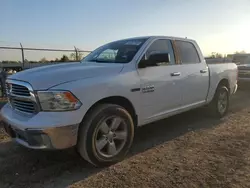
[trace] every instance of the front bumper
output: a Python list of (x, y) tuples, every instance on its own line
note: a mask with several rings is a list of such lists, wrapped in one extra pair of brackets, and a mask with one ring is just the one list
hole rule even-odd
[(21, 130), (15, 127), (5, 123), (4, 128), (6, 133), (13, 139), (18, 143), (26, 147), (33, 149), (65, 149), (73, 146), (76, 145), (77, 141), (77, 137), (78, 125), (72, 125), (63, 127), (59, 127), (43, 129), (31, 129)]
[(9, 136), (13, 138), (16, 142), (26, 147), (34, 149), (63, 149), (71, 147), (77, 144), (77, 135), (79, 126), (81, 119), (76, 117), (74, 112), (62, 112), (58, 113), (50, 112), (40, 112), (32, 116), (27, 116), (21, 113), (14, 110), (7, 104), (1, 109), (1, 115), (4, 122), (4, 126), (5, 130)]

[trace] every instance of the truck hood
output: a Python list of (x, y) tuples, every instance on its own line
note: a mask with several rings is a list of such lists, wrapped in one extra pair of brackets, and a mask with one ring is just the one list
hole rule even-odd
[(27, 82), (31, 84), (34, 90), (45, 90), (54, 86), (64, 83), (76, 80), (94, 77), (107, 75), (114, 74), (118, 74), (122, 70), (123, 66), (122, 64), (100, 63), (88, 62), (83, 63), (66, 63), (55, 65), (51, 65), (35, 68), (34, 68), (17, 73), (9, 77), (9, 79), (13, 79)]

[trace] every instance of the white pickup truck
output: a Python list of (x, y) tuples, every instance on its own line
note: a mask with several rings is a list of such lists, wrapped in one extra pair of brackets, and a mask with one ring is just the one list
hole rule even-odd
[(5, 124), (5, 130), (16, 142), (29, 148), (38, 149), (62, 149), (75, 146), (82, 157), (91, 163), (97, 166), (109, 165), (123, 159), (133, 142), (135, 128), (188, 110), (207, 105), (216, 117), (223, 117), (228, 110), (230, 95), (237, 91), (237, 66), (233, 63), (213, 64), (207, 65), (198, 45), (194, 40), (171, 37), (153, 36), (151, 37), (138, 37), (112, 42), (96, 49), (79, 63), (62, 64), (31, 69), (10, 76), (6, 81), (7, 85), (8, 103), (0, 111)]

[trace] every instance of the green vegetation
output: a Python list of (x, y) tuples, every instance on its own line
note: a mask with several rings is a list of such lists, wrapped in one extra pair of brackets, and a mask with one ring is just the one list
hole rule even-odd
[(210, 58), (223, 58), (223, 55), (217, 52), (212, 52), (211, 55), (207, 56)]
[[(64, 54), (63, 54), (61, 58), (55, 58), (55, 60), (48, 60), (44, 57), (38, 61), (30, 61), (26, 59), (23, 61), (26, 63), (42, 63), (63, 62), (68, 62), (79, 61), (83, 58), (84, 54), (80, 52), (78, 52), (76, 56), (76, 53), (72, 53), (68, 56)], [(19, 61), (3, 61), (1, 62), (0, 60), (0, 63), (6, 64), (15, 63), (20, 63), (20, 64), (23, 62)]]

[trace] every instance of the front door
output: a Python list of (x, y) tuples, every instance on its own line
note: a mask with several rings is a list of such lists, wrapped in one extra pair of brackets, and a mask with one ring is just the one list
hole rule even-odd
[(179, 83), (181, 76), (179, 72), (180, 65), (175, 65), (175, 59), (171, 41), (166, 39), (158, 39), (153, 41), (149, 47), (146, 51), (143, 58), (147, 58), (151, 53), (160, 52), (165, 52), (169, 53), (170, 62), (163, 62), (154, 66), (143, 68), (138, 68), (139, 76), (141, 80), (141, 102), (142, 100), (141, 108), (142, 116), (144, 120), (144, 123), (146, 123), (159, 119), (165, 115), (169, 112), (174, 110), (181, 106), (181, 96), (180, 91), (181, 89)]

